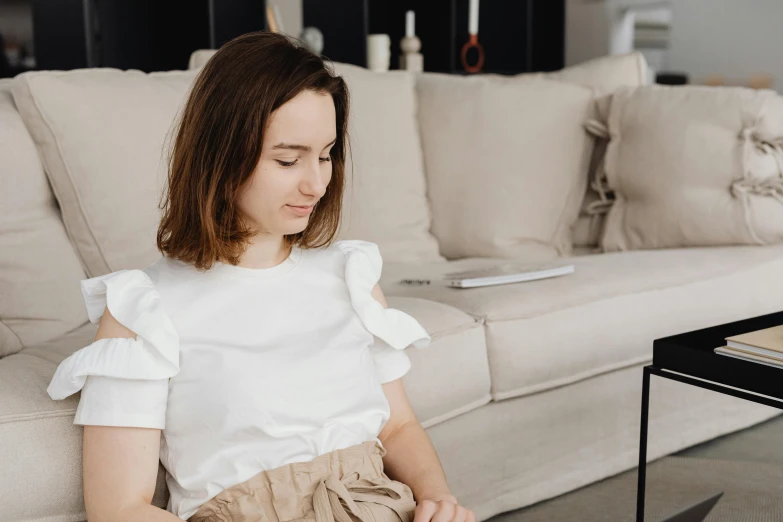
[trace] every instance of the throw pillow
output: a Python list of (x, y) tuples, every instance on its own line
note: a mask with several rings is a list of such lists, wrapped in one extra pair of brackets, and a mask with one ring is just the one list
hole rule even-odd
[(602, 239), (602, 247), (608, 251), (703, 246), (766, 244), (783, 241), (783, 98), (774, 92), (735, 88), (647, 86), (619, 91), (611, 99), (606, 127), (610, 139), (604, 163), (606, 182), (617, 198), (609, 211)]

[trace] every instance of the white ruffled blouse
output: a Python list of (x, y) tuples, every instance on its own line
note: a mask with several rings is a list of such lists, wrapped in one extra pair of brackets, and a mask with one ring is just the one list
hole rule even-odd
[(219, 263), (203, 273), (188, 264), (164, 256), (143, 270), (122, 270), (80, 282), (91, 322), (98, 323), (106, 307), (119, 322), (137, 334), (137, 338), (104, 338), (74, 353), (59, 365), (47, 391), (56, 401), (82, 390), (74, 424), (156, 428), (162, 430), (160, 454), (171, 496), (167, 510), (186, 520), (216, 494), (265, 470), (294, 462), (310, 461), (319, 455), (377, 438), (391, 411), (380, 384), (400, 378), (411, 368), (404, 347), (427, 347), (431, 338), (414, 318), (398, 310), (385, 308), (370, 295), (381, 274), (382, 259), (375, 243), (344, 239), (324, 248), (307, 250), (294, 247), (288, 259), (274, 268), (254, 269)]

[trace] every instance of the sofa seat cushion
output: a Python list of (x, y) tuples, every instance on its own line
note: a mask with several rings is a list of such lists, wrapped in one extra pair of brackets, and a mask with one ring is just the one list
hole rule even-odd
[(410, 347), (405, 350), (412, 362), (412, 368), (404, 378), (405, 387), (419, 419), (425, 427), (433, 425), (490, 402), (490, 378), (483, 324), (483, 320), (469, 315), (458, 309), (442, 303), (419, 298), (388, 296), (388, 307), (398, 309), (413, 316), (425, 328), (432, 338), (431, 344), (422, 350)]
[[(4, 495), (0, 495), (0, 512), (5, 520), (23, 521), (44, 520), (55, 522), (85, 520), (86, 516), (83, 500), (82, 477), (82, 439), (83, 427), (72, 424), (80, 395), (75, 394), (63, 400), (54, 401), (48, 395), (46, 389), (59, 363), (72, 353), (93, 342), (97, 327), (89, 322), (59, 338), (28, 347), (16, 354), (0, 359), (0, 437), (5, 442), (0, 447), (0, 482), (4, 487)], [(165, 509), (168, 501), (168, 491), (165, 479), (165, 468), (159, 465), (156, 491), (153, 498), (153, 505)]]
[(0, 439), (3, 443), (0, 447), (0, 481), (3, 485), (4, 494), (0, 496), (0, 512), (3, 520), (32, 520), (73, 521), (86, 519), (83, 502), (81, 471), (81, 454), (82, 426), (72, 425), (79, 395), (74, 395), (61, 401), (54, 401), (48, 396), (46, 389), (58, 364), (70, 354), (91, 343), (97, 328), (89, 323), (63, 336), (45, 343), (25, 348), (20, 352), (0, 359)]
[[(77, 350), (92, 343), (96, 332), (96, 325), (87, 323), (64, 336), (43, 344), (27, 347), (20, 352), (0, 359), (0, 438), (3, 442), (0, 451), (0, 481), (6, 489), (0, 499), (1, 520), (34, 520), (69, 521), (85, 519), (81, 473), (82, 438), (83, 428), (73, 423), (80, 394), (75, 394), (63, 400), (55, 401), (48, 396), (46, 389), (59, 363)], [(414, 316), (433, 338), (431, 344), (425, 349), (407, 348), (413, 366), (404, 379), (407, 393), (422, 424), (428, 427), (484, 405), (490, 401), (490, 381), (483, 322), (449, 305), (418, 298), (390, 297), (387, 304)], [(164, 468), (159, 467), (158, 481), (153, 504), (165, 509), (168, 499)]]
[(398, 279), (434, 277), (446, 272), (490, 265), (497, 261), (486, 259), (466, 259), (448, 263), (434, 263), (420, 266), (386, 264), (381, 284), (387, 295), (403, 295), (421, 297), (449, 304), (485, 321), (493, 399), (501, 399), (538, 392), (650, 360), (654, 339), (690, 330), (781, 310), (783, 306), (783, 295), (777, 285), (772, 284), (783, 270), (783, 245), (760, 247), (728, 247), (643, 251), (581, 256), (567, 259), (577, 267), (575, 273), (564, 277), (525, 283), (470, 289), (454, 289), (438, 285), (406, 286), (397, 283)]

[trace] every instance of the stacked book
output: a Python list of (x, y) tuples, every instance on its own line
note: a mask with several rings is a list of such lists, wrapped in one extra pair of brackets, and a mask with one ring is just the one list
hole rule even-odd
[(726, 338), (727, 346), (717, 348), (713, 351), (719, 354), (755, 362), (783, 369), (783, 325)]

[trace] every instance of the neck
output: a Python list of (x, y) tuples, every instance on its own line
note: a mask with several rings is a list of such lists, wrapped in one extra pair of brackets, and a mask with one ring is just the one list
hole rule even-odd
[(264, 236), (260, 235), (251, 239), (245, 251), (239, 261), (239, 266), (250, 268), (270, 268), (279, 265), (287, 259), (291, 252), (291, 247), (286, 245), (282, 236)]

